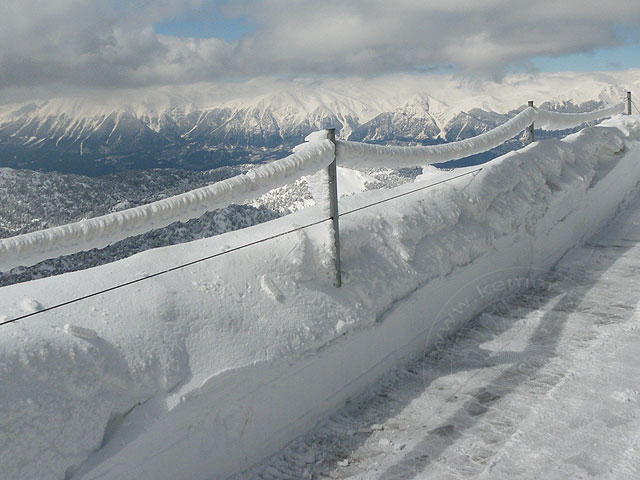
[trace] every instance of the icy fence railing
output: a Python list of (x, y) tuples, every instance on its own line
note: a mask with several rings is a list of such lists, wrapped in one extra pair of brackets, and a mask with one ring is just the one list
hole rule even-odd
[(201, 216), (209, 211), (225, 207), (233, 203), (240, 204), (264, 194), (273, 189), (286, 185), (305, 175), (313, 174), (327, 166), (335, 157), (335, 146), (330, 140), (323, 140), (308, 144), (303, 144), (304, 148), (297, 148), (292, 155), (220, 182), (148, 204), (77, 222), (0, 240), (0, 271), (6, 271), (17, 266), (29, 266), (44, 260), (96, 248), (103, 248), (115, 242), (159, 228), (167, 226), (178, 221), (184, 222)]
[(595, 120), (624, 112), (625, 104), (621, 103), (610, 107), (592, 112), (567, 114), (545, 111), (530, 106), (513, 118), (496, 128), (477, 136), (456, 142), (430, 146), (403, 147), (397, 146), (381, 146), (355, 142), (343, 141), (337, 142), (337, 156), (341, 165), (357, 168), (373, 168), (382, 167), (393, 168), (425, 165), (459, 159), (487, 151), (500, 145), (514, 137), (534, 123), (539, 122), (536, 126), (549, 130), (571, 128)]
[(397, 167), (417, 166), (454, 160), (490, 150), (514, 137), (537, 121), (545, 129), (563, 129), (624, 112), (625, 103), (621, 103), (611, 107), (588, 113), (566, 114), (545, 111), (529, 107), (499, 127), (475, 137), (452, 143), (430, 146), (407, 147), (383, 146), (344, 141), (331, 142), (324, 131), (308, 135), (307, 142), (295, 148), (292, 155), (223, 181), (149, 204), (73, 223), (0, 240), (0, 271), (7, 271), (18, 266), (30, 266), (47, 259), (97, 248), (102, 248), (121, 240), (169, 225), (178, 221), (184, 222), (199, 217), (209, 211), (225, 207), (233, 203), (242, 203), (257, 197), (271, 190), (288, 184), (303, 176), (311, 175), (325, 168), (337, 158), (341, 165), (354, 168)]

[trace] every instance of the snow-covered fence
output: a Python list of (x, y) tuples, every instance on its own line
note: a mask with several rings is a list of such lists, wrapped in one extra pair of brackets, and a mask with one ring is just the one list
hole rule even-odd
[(328, 182), (329, 210), (329, 215), (332, 221), (332, 233), (334, 260), (334, 272), (335, 276), (334, 285), (339, 288), (342, 284), (340, 248), (339, 227), (338, 193), (337, 186), (337, 153), (335, 133), (335, 128), (327, 129), (327, 138), (334, 146), (334, 159), (329, 165), (327, 170)]
[[(527, 143), (530, 144), (534, 142), (535, 140), (534, 123), (531, 123), (528, 128), (527, 131), (528, 129), (527, 135), (528, 133)], [(535, 103), (531, 100), (527, 102), (529, 107), (533, 107)]]
[(402, 147), (396, 146), (381, 146), (362, 143), (338, 141), (338, 162), (344, 166), (356, 168), (388, 167), (393, 168), (425, 165), (459, 159), (487, 151), (500, 145), (519, 134), (535, 122), (537, 128), (550, 130), (571, 128), (595, 120), (623, 113), (625, 106), (624, 102), (613, 106), (592, 112), (571, 114), (550, 112), (531, 107), (527, 108), (505, 123), (494, 129), (474, 137), (455, 142), (429, 146)]
[[(329, 131), (316, 132), (307, 137), (307, 142), (295, 148), (293, 154), (285, 158), (257, 168), (247, 173), (192, 191), (145, 205), (98, 217), (0, 240), (0, 271), (6, 271), (18, 266), (29, 266), (44, 260), (96, 248), (101, 248), (126, 238), (164, 227), (174, 222), (197, 218), (208, 211), (225, 207), (233, 203), (242, 203), (301, 178), (323, 170), (335, 161), (344, 166), (354, 168), (419, 166), (463, 158), (495, 148), (526, 129), (536, 121), (537, 127), (551, 130), (571, 128), (584, 123), (624, 112), (625, 104), (621, 103), (595, 112), (568, 114), (548, 112), (530, 106), (499, 127), (472, 138), (440, 145), (408, 147), (382, 146), (346, 141), (332, 141)], [(337, 224), (336, 184), (329, 188), (329, 200), (336, 206), (327, 215)], [(340, 285), (339, 268), (339, 247), (336, 224), (334, 230), (336, 257), (336, 285)]]
[(181, 221), (197, 218), (209, 211), (225, 207), (233, 203), (242, 203), (257, 197), (273, 189), (291, 183), (301, 176), (313, 174), (333, 161), (335, 157), (335, 148), (333, 143), (326, 139), (299, 146), (292, 155), (220, 182), (148, 204), (93, 218), (0, 240), (0, 271), (5, 271), (20, 265), (26, 266), (35, 264), (46, 259), (107, 246), (118, 241)]

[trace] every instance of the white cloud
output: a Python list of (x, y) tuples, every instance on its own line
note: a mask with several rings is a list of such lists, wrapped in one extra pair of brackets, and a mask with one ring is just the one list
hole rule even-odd
[(340, 0), (243, 0), (226, 3), (226, 13), (248, 18), (257, 29), (237, 42), (228, 43), (221, 39), (189, 39), (158, 36), (153, 29), (153, 23), (202, 9), (208, 0), (137, 0), (4, 0), (0, 26), (0, 90), (24, 86), (36, 87), (56, 83), (77, 86), (110, 87), (199, 81), (268, 74), (377, 74), (450, 65), (460, 72), (496, 75), (515, 62), (525, 62), (535, 55), (560, 55), (618, 45), (620, 27), (640, 28), (640, 2), (580, 0), (527, 0)]

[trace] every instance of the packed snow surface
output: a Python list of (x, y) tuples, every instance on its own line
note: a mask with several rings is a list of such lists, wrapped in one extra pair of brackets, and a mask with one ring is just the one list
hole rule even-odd
[[(3, 326), (0, 339), (0, 472), (12, 479), (222, 479), (247, 468), (279, 450), (359, 394), (389, 370), (431, 348), (491, 302), (536, 277), (539, 270), (551, 267), (572, 247), (585, 241), (606, 224), (624, 201), (635, 193), (640, 179), (640, 120), (636, 117), (619, 117), (563, 139), (539, 142), (489, 162), (479, 172), (341, 217), (343, 288), (334, 289), (324, 223), (114, 291)], [(110, 265), (0, 288), (0, 317), (6, 320), (102, 289), (183, 264), (324, 218), (319, 207), (312, 207), (271, 222), (195, 242), (148, 251)], [(340, 199), (340, 211), (347, 212), (454, 175), (450, 172), (428, 170), (416, 182), (388, 190), (373, 190)], [(381, 449), (392, 445), (380, 439)]]

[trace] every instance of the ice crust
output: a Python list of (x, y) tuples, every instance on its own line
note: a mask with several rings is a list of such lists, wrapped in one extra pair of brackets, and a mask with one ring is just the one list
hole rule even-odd
[[(637, 117), (620, 117), (559, 140), (542, 141), (488, 162), (481, 172), (341, 218), (343, 288), (331, 286), (331, 274), (323, 264), (326, 230), (320, 225), (139, 284), (2, 327), (0, 337), (0, 472), (11, 480), (114, 479), (160, 480), (225, 478), (285, 446), (406, 358), (423, 353), (434, 341), (463, 324), (493, 297), (477, 297), (476, 280), (465, 304), (449, 305), (449, 297), (479, 277), (502, 282), (514, 271), (533, 276), (538, 270), (550, 267), (570, 249), (603, 227), (627, 197), (636, 193), (640, 179), (640, 123)], [(155, 272), (323, 217), (317, 206), (271, 222), (191, 243), (151, 250), (105, 266), (0, 288), (0, 318), (13, 318), (24, 313), (24, 301), (44, 307), (131, 279), (132, 272)], [(341, 211), (349, 211), (453, 174), (428, 170), (416, 183), (341, 198)], [(451, 317), (455, 306), (456, 322), (440, 325), (438, 319)]]

